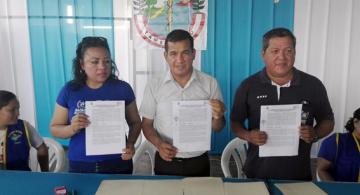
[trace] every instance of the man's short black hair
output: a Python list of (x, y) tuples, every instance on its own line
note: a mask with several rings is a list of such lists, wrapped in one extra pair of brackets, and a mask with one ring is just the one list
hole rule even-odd
[(176, 29), (172, 31), (167, 35), (167, 36), (165, 40), (165, 51), (168, 51), (168, 42), (176, 42), (185, 40), (189, 40), (190, 41), (190, 45), (192, 50), (194, 49), (194, 40), (190, 33), (188, 31), (180, 29)]
[(292, 41), (294, 49), (296, 46), (296, 39), (292, 32), (288, 29), (284, 28), (275, 28), (267, 32), (263, 35), (263, 46), (262, 50), (264, 51), (268, 48), (269, 44), (269, 40), (272, 38), (281, 37), (289, 37)]

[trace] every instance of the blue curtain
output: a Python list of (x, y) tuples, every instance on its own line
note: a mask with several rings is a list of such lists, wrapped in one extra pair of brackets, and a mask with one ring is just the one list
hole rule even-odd
[(113, 5), (112, 0), (103, 0), (99, 1), (93, 0), (53, 0), (49, 1), (37, 0), (28, 0), (29, 28), (30, 33), (31, 51), (35, 91), (36, 117), (38, 129), (42, 136), (50, 136), (49, 126), (52, 116), (57, 96), (62, 86), (72, 78), (72, 60), (75, 56), (76, 44), (85, 36), (102, 36), (107, 38), (112, 54), (114, 50)]
[(261, 57), (262, 35), (267, 31), (275, 27), (285, 27), (293, 30), (294, 6), (294, 0), (282, 0), (276, 5), (273, 0), (226, 0), (222, 1), (216, 0), (209, 0), (208, 21), (208, 35), (207, 50), (202, 53), (202, 70), (216, 77), (221, 87), (224, 98), (224, 102), (227, 108), (226, 116), (227, 124), (224, 130), (219, 133), (213, 133), (212, 140), (212, 153), (221, 153), (226, 144), (234, 137), (231, 133), (229, 119), (233, 99), (237, 88), (243, 79), (258, 71), (264, 67)]

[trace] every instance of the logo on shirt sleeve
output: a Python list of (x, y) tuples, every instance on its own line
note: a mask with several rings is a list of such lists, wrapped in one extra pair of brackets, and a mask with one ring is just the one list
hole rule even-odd
[(76, 105), (77, 105), (77, 107), (74, 112), (74, 115), (81, 113), (85, 113), (85, 101), (79, 100)]

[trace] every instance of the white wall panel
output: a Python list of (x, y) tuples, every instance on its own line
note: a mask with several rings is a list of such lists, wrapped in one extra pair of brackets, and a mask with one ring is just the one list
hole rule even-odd
[(29, 35), (26, 0), (0, 0), (0, 41), (2, 45), (0, 48), (0, 88), (14, 92), (17, 95), (21, 105), (20, 110), (21, 118), (27, 120), (32, 124), (35, 125), (34, 93), (33, 85), (32, 70)]
[(12, 63), (11, 50), (11, 45), (9, 37), (10, 36), (9, 27), (8, 11), (7, 6), (8, 8), (8, 2), (5, 0), (1, 0), (0, 3), (0, 42), (2, 46), (0, 48), (0, 89), (14, 91), (15, 87), (14, 76), (13, 77), (14, 72)]
[(309, 47), (309, 37), (310, 39), (309, 33), (310, 33), (309, 29), (310, 29), (308, 25), (310, 24), (309, 20), (311, 19), (311, 0), (304, 0), (299, 3), (299, 1), (295, 1), (295, 7), (296, 10), (294, 14), (294, 24), (296, 24), (295, 31), (294, 33), (297, 38), (296, 49), (296, 60), (295, 64), (298, 69), (305, 71), (307, 71), (307, 65), (308, 53), (306, 49), (307, 48)]
[(115, 53), (114, 55), (116, 64), (120, 74), (119, 75), (120, 79), (127, 81), (130, 85), (134, 87), (133, 75), (133, 71), (129, 65), (132, 64), (132, 57), (131, 59), (132, 53), (132, 48), (130, 40), (130, 30), (131, 8), (128, 1), (118, 0), (113, 0), (113, 4), (114, 26), (114, 35)]
[(352, 9), (351, 8), (352, 1), (348, 0), (340, 1), (332, 0), (330, 5), (329, 18), (328, 34), (326, 52), (326, 59), (325, 63), (326, 67), (324, 71), (324, 78), (325, 84), (328, 90), (329, 96), (334, 112), (337, 124), (336, 126), (336, 130), (341, 131), (344, 123), (343, 119), (345, 114), (344, 111), (346, 103), (346, 92), (347, 76), (349, 64), (349, 54), (351, 26), (350, 25)]
[(346, 122), (356, 108), (360, 107), (359, 73), (360, 71), (360, 40), (359, 36), (360, 32), (360, 1), (356, 0), (296, 0), (295, 5), (294, 31), (298, 41), (297, 52), (296, 66), (301, 69), (321, 79), (327, 88), (328, 94), (335, 116), (335, 131), (342, 132)]
[(347, 80), (347, 85), (346, 98), (347, 96), (345, 107), (345, 115), (342, 121), (346, 121), (350, 117), (354, 110), (356, 108), (360, 107), (360, 35), (360, 0), (353, 0), (351, 13), (352, 13), (351, 23), (351, 27), (349, 51), (349, 62)]

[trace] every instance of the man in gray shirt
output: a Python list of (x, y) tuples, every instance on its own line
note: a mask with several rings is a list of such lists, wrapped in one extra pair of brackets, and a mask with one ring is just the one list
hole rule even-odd
[(193, 38), (186, 30), (174, 30), (168, 34), (165, 43), (165, 49), (164, 56), (169, 66), (169, 71), (161, 78), (153, 78), (147, 85), (144, 94), (144, 98), (140, 110), (141, 115), (143, 116), (142, 125), (144, 136), (156, 147), (158, 151), (155, 156), (155, 175), (162, 175), (200, 176), (210, 176), (210, 165), (207, 151), (189, 152), (178, 152), (173, 145), (173, 129), (171, 117), (172, 111), (172, 101), (197, 100), (210, 100), (210, 104), (212, 109), (212, 130), (217, 131), (222, 130), (225, 124), (224, 113), (226, 109), (222, 101), (221, 91), (217, 82), (214, 78), (193, 68), (193, 62), (196, 53), (194, 46)]

